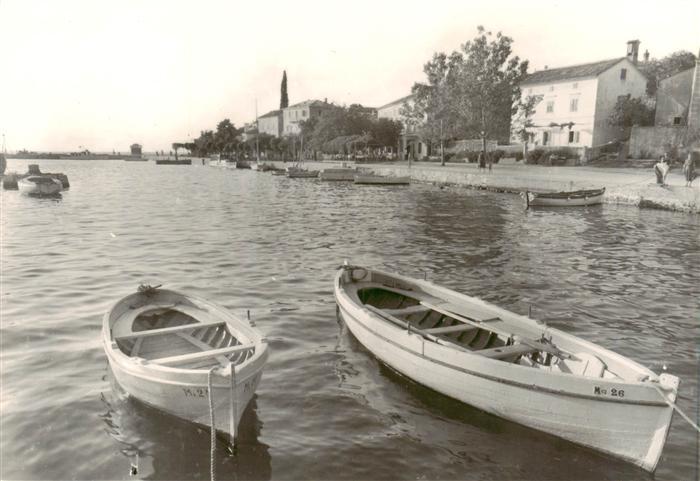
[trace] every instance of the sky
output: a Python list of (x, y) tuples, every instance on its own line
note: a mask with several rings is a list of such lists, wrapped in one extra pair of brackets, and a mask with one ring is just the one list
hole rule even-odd
[(286, 1), (76, 0), (0, 0), (0, 133), (4, 135), (7, 150), (72, 151), (88, 149), (94, 152), (126, 151), (133, 142), (142, 143), (145, 151), (168, 150), (173, 142), (189, 142), (227, 117), (238, 127), (264, 113), (279, 107), (282, 70), (287, 70), (290, 104), (309, 99), (327, 99), (341, 105), (355, 103), (377, 107), (409, 94), (414, 82), (424, 80), (423, 66), (435, 52), (451, 52), (476, 35), (478, 24), (512, 37), (514, 53), (530, 62), (530, 71), (625, 56), (627, 40), (640, 39), (640, 55), (647, 49), (655, 59), (683, 49), (697, 54), (700, 47), (700, 2), (683, 0), (489, 1), (448, 0), (398, 1), (356, 0), (343, 2), (303, 0)]

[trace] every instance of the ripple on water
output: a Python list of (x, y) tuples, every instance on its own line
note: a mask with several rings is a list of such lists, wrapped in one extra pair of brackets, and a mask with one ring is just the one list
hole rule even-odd
[[(261, 173), (114, 161), (55, 161), (41, 168), (68, 174), (72, 188), (57, 200), (32, 199), (3, 190), (0, 214), (2, 274), (0, 344), (3, 479), (125, 479), (138, 454), (139, 476), (155, 479), (208, 479), (209, 437), (207, 430), (163, 414), (125, 396), (111, 378), (100, 342), (101, 317), (109, 305), (142, 283), (161, 284), (208, 298), (242, 316), (249, 314), (269, 340), (270, 358), (255, 399), (242, 419), (237, 456), (225, 455), (225, 445), (219, 443), (218, 476), (245, 479), (644, 479), (648, 476), (629, 465), (486, 414), (421, 387), (381, 364), (336, 319), (332, 288), (333, 272), (345, 259), (430, 280), (533, 316), (618, 352), (660, 372), (663, 365), (683, 378), (678, 403), (691, 417), (698, 400), (698, 377), (700, 227), (697, 216), (616, 206), (557, 210), (535, 209), (524, 212), (519, 197), (420, 185), (397, 189), (289, 179)], [(697, 437), (676, 415), (655, 480), (690, 479), (696, 474)], [(28, 162), (10, 160), (10, 169), (24, 171)]]

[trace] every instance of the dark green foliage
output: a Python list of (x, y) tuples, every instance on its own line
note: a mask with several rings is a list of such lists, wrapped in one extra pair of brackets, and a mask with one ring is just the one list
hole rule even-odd
[(608, 120), (611, 125), (622, 127), (631, 127), (636, 125), (643, 126), (650, 126), (654, 124), (654, 117), (655, 113), (654, 109), (645, 103), (643, 99), (624, 97), (619, 97), (612, 111)]
[(696, 58), (694, 54), (690, 52), (681, 50), (673, 53), (661, 59), (653, 59), (648, 62), (638, 64), (638, 68), (647, 76), (647, 95), (654, 96), (658, 88), (658, 83), (662, 80), (678, 73), (684, 70), (694, 67)]
[(520, 151), (515, 153), (515, 160), (518, 162), (523, 160), (524, 159), (524, 155), (523, 152)]
[(286, 69), (283, 73), (283, 77), (281, 83), (281, 90), (280, 109), (288, 108), (289, 102), (287, 88), (287, 82)]

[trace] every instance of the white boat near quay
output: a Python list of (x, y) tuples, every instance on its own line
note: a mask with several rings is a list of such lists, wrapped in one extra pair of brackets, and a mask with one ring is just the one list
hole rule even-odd
[(382, 176), (374, 174), (359, 174), (355, 176), (354, 180), (354, 184), (386, 185), (410, 185), (410, 177), (404, 176), (400, 177)]
[(635, 464), (648, 471), (655, 470), (667, 438), (680, 379), (670, 374), (658, 375), (634, 361), (587, 341), (483, 301), (421, 280), (359, 267), (344, 266), (336, 273), (334, 291), (339, 314), (355, 337), (380, 360), (404, 375), (438, 392), (498, 416), (609, 454)]
[(17, 187), (20, 192), (26, 195), (37, 196), (50, 196), (59, 194), (62, 189), (62, 182), (59, 180), (47, 175), (31, 175), (17, 179)]
[(104, 315), (102, 333), (103, 345), (115, 378), (121, 387), (130, 395), (147, 404), (184, 419), (210, 427), (210, 400), (213, 404), (216, 429), (230, 435), (233, 443), (242, 414), (255, 393), (268, 355), (267, 341), (257, 330), (222, 307), (203, 299), (164, 289), (144, 287), (120, 300)]

